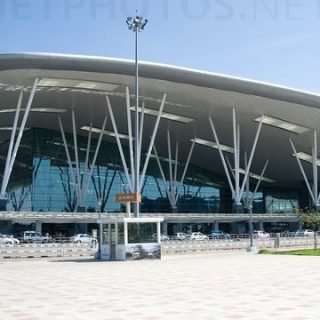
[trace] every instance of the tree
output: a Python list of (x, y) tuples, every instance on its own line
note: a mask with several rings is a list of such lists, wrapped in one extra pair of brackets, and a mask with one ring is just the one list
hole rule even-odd
[(318, 230), (320, 226), (320, 214), (314, 211), (315, 210), (303, 209), (299, 209), (297, 212), (297, 216), (305, 229), (307, 229)]

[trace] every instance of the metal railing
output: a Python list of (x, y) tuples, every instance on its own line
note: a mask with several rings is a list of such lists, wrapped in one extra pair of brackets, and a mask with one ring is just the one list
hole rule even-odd
[(56, 257), (61, 257), (84, 256), (93, 256), (97, 252), (98, 248), (98, 244), (76, 243), (57, 243), (37, 244), (33, 243), (31, 244), (7, 245), (0, 245), (0, 258), (27, 258)]
[[(161, 246), (163, 254), (181, 254), (204, 253), (227, 250), (246, 250), (250, 243), (250, 238), (246, 235), (242, 235), (242, 238), (239, 237), (231, 239), (216, 239), (200, 241), (190, 240), (178, 241), (180, 240), (173, 240), (162, 242)], [(296, 248), (315, 248), (315, 240), (313, 237), (303, 236), (297, 237), (279, 237), (280, 241), (276, 243), (276, 237), (272, 237), (264, 239), (254, 239), (254, 245), (257, 250), (264, 249), (273, 249)]]

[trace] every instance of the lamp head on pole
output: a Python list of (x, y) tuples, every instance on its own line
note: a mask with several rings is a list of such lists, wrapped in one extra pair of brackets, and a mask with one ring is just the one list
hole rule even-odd
[(136, 17), (128, 17), (126, 20), (127, 26), (128, 24), (128, 29), (133, 31), (136, 32), (136, 31), (141, 32), (145, 27), (148, 22), (148, 20), (143, 18), (144, 17), (138, 16), (134, 16)]

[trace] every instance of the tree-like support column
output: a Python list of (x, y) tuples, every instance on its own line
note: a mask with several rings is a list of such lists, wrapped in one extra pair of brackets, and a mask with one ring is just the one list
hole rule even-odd
[[(23, 97), (23, 89), (20, 93), (17, 105), (13, 126), (11, 134), (7, 156), (3, 177), (0, 194), (0, 209), (6, 210), (6, 205), (7, 199), (6, 201), (5, 195), (16, 157), (21, 141), (26, 124), (31, 108), (36, 91), (39, 80), (40, 79), (36, 78), (33, 84), (29, 98), (24, 113), (19, 129), (18, 129), (18, 125), (19, 119)], [(19, 130), (18, 133), (17, 138), (16, 136), (17, 130)]]
[[(255, 151), (260, 134), (263, 120), (263, 116), (262, 116), (258, 126), (257, 130), (251, 151), (250, 155), (244, 174), (244, 178), (241, 185), (240, 180), (240, 126), (237, 122), (236, 110), (233, 107), (233, 132), (234, 166), (234, 173), (231, 167), (229, 160), (226, 161), (215, 127), (211, 116), (209, 116), (209, 120), (210, 124), (215, 140), (219, 153), (227, 178), (230, 189), (232, 193), (233, 201), (233, 210), (231, 211), (238, 213), (243, 212), (242, 198), (244, 191), (245, 186), (249, 175)], [(231, 172), (234, 179), (234, 183), (232, 182), (228, 168), (227, 163), (228, 163)]]

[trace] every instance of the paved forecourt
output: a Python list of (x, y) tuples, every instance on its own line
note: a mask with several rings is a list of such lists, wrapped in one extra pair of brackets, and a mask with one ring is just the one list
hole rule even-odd
[(232, 253), (216, 253), (204, 255), (182, 255), (166, 257), (162, 260), (135, 261), (129, 262), (103, 262), (88, 260), (0, 260), (0, 320), (75, 319), (151, 319), (193, 319), (289, 319), (293, 320), (304, 319), (320, 319), (319, 299), (320, 295), (320, 272), (318, 272), (320, 257), (278, 256), (259, 255), (233, 251)]

